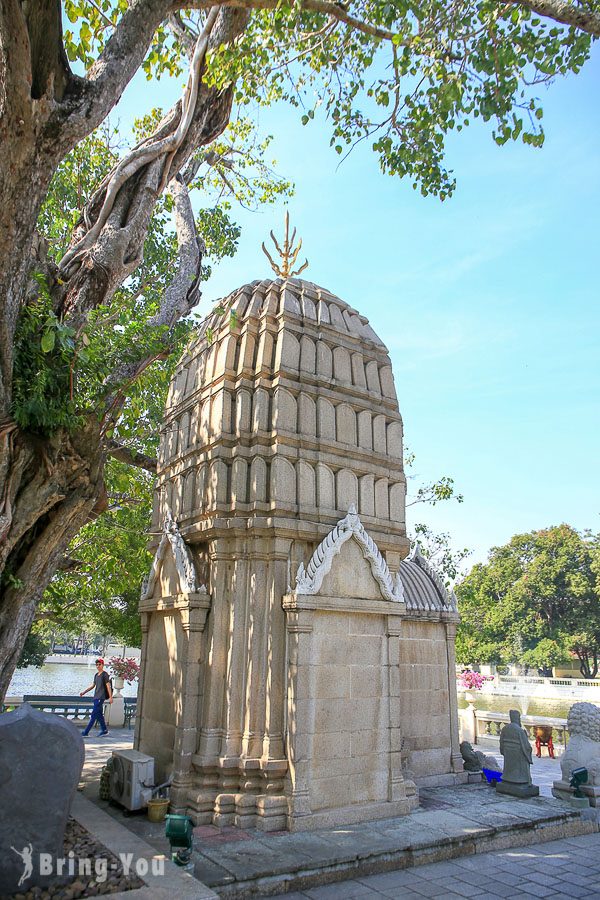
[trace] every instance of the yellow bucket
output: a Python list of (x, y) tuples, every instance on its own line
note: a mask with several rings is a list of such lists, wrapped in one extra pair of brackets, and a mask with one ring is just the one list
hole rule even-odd
[(147, 812), (147, 816), (149, 821), (157, 823), (164, 821), (169, 808), (169, 799), (155, 798), (148, 801)]

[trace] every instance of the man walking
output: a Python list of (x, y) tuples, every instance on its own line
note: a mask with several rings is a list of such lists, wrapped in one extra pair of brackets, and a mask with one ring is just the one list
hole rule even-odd
[(100, 658), (95, 661), (97, 670), (92, 684), (79, 694), (83, 696), (90, 691), (94, 689), (93, 708), (90, 720), (81, 736), (87, 736), (95, 723), (99, 722), (101, 730), (99, 736), (105, 736), (109, 734), (103, 714), (103, 705), (106, 700), (112, 704), (113, 700), (112, 689), (108, 674), (104, 670), (104, 660)]

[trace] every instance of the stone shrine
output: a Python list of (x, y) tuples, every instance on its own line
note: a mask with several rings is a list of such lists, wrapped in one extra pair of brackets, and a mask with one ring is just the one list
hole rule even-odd
[(416, 548), (407, 558), (402, 428), (388, 351), (363, 316), (326, 290), (304, 280), (289, 278), (253, 282), (232, 293), (204, 323), (179, 363), (169, 394), (161, 436), (153, 525), (155, 559), (141, 598), (143, 644), (135, 747), (155, 757), (158, 781), (172, 774), (172, 811), (188, 814), (196, 823), (296, 830), (405, 814), (417, 805), (417, 785), (466, 781), (459, 747), (454, 645), (458, 616), (455, 601)]

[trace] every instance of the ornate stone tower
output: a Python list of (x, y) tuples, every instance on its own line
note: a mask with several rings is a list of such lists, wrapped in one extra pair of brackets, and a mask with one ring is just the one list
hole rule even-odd
[[(159, 775), (173, 772), (172, 805), (198, 822), (232, 823), (266, 829), (315, 827), (332, 815), (337, 823), (408, 812), (416, 802), (414, 782), (403, 777), (401, 757), (417, 776), (451, 777), (459, 768), (453, 652), (456, 606), (418, 557), (400, 566), (409, 549), (405, 528), (405, 481), (402, 462), (402, 426), (388, 352), (363, 316), (329, 292), (301, 279), (255, 281), (230, 295), (205, 322), (179, 364), (170, 392), (162, 431), (154, 516), (157, 556), (141, 602), (144, 647), (136, 746), (156, 757)], [(425, 702), (431, 720), (422, 723)]]

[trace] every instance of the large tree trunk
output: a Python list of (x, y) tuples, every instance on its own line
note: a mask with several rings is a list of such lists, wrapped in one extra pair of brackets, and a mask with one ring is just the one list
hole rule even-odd
[(102, 459), (97, 423), (92, 422), (74, 436), (60, 432), (45, 440), (14, 430), (3, 438), (2, 465), (0, 471), (0, 492), (5, 498), (4, 514), (0, 520), (0, 585), (0, 697), (4, 697), (34, 617), (37, 605), (71, 539), (103, 502)]

